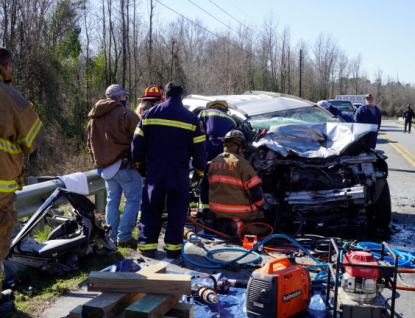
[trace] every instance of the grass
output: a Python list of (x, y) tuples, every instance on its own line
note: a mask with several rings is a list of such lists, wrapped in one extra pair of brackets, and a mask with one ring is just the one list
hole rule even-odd
[[(79, 269), (73, 272), (70, 272), (63, 275), (50, 275), (38, 268), (28, 267), (17, 276), (25, 273), (29, 274), (31, 281), (29, 285), (25, 285), (19, 286), (15, 292), (15, 304), (18, 312), (8, 313), (1, 317), (8, 318), (18, 318), (41, 317), (41, 312), (58, 298), (68, 292), (77, 289), (79, 284), (85, 281), (91, 271), (99, 270), (125, 259), (129, 258), (135, 251), (127, 248), (119, 248), (115, 253), (103, 255), (86, 255), (78, 261)], [(33, 286), (34, 292), (27, 291), (29, 286)]]
[[(27, 318), (42, 317), (42, 311), (65, 293), (78, 289), (80, 284), (86, 280), (91, 271), (98, 271), (118, 262), (125, 259), (131, 258), (135, 251), (127, 248), (120, 248), (115, 252), (110, 254), (94, 255), (84, 255), (78, 262), (79, 269), (62, 275), (51, 275), (39, 268), (29, 267), (17, 274), (17, 277), (25, 273), (30, 274), (30, 284), (18, 286), (14, 293), (16, 298), (15, 303), (17, 310), (16, 312), (8, 313), (1, 316), (3, 318)], [(43, 231), (37, 231), (33, 233), (33, 238), (38, 242), (45, 242), (52, 228), (46, 225)], [(105, 216), (97, 212), (96, 218), (105, 224)], [(133, 236), (136, 238), (138, 234), (138, 228), (134, 227)], [(120, 209), (122, 213), (124, 205), (122, 202)], [(28, 291), (28, 287), (33, 287), (33, 291)]]

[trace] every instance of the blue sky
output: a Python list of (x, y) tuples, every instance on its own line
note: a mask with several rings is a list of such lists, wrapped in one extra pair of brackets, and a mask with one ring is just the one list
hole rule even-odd
[[(271, 13), (278, 22), (280, 31), (287, 27), (291, 30), (291, 42), (295, 48), (298, 41), (303, 40), (310, 44), (314, 43), (320, 33), (330, 34), (339, 47), (352, 59), (360, 53), (362, 58), (362, 68), (370, 79), (374, 80), (374, 73), (382, 69), (384, 82), (389, 77), (393, 80), (399, 79), (401, 83), (415, 83), (415, 1), (411, 0), (331, 0), (194, 0), (190, 0), (229, 26), (237, 27), (237, 23), (218, 8), (220, 7), (241, 22), (260, 27), (265, 17)], [(199, 18), (211, 29), (224, 29), (224, 26), (194, 5), (188, 0), (158, 0), (188, 18), (194, 19)], [(156, 2), (157, 18), (161, 21), (169, 21), (174, 20), (179, 16)]]

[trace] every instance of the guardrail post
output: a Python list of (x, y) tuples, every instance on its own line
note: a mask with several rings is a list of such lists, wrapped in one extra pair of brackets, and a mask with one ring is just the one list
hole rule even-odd
[(103, 192), (97, 192), (99, 193), (95, 194), (95, 203), (97, 212), (105, 212), (106, 203), (107, 193), (106, 191), (101, 191)]

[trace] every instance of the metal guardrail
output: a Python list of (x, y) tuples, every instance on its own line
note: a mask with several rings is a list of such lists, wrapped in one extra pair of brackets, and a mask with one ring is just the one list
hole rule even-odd
[[(54, 191), (57, 187), (61, 187), (65, 188), (65, 184), (59, 179), (48, 181), (32, 185), (24, 186), (22, 191), (16, 191), (17, 199), (15, 206), (18, 211), (18, 218), (27, 217), (34, 213)], [(89, 193), (85, 196), (90, 196), (95, 195), (95, 204), (98, 212), (105, 211), (106, 190), (105, 192), (105, 181), (98, 174), (95, 170), (84, 173), (87, 178)], [(63, 204), (68, 201), (64, 198), (63, 198), (56, 203)]]

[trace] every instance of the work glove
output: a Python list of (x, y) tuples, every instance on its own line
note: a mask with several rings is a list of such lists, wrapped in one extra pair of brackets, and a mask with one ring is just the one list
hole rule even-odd
[(195, 167), (194, 169), (193, 180), (198, 182), (199, 187), (201, 183), (204, 175), (204, 171), (196, 169)]
[(140, 176), (144, 178), (146, 177), (146, 163), (144, 162), (136, 162), (137, 167), (137, 171)]

